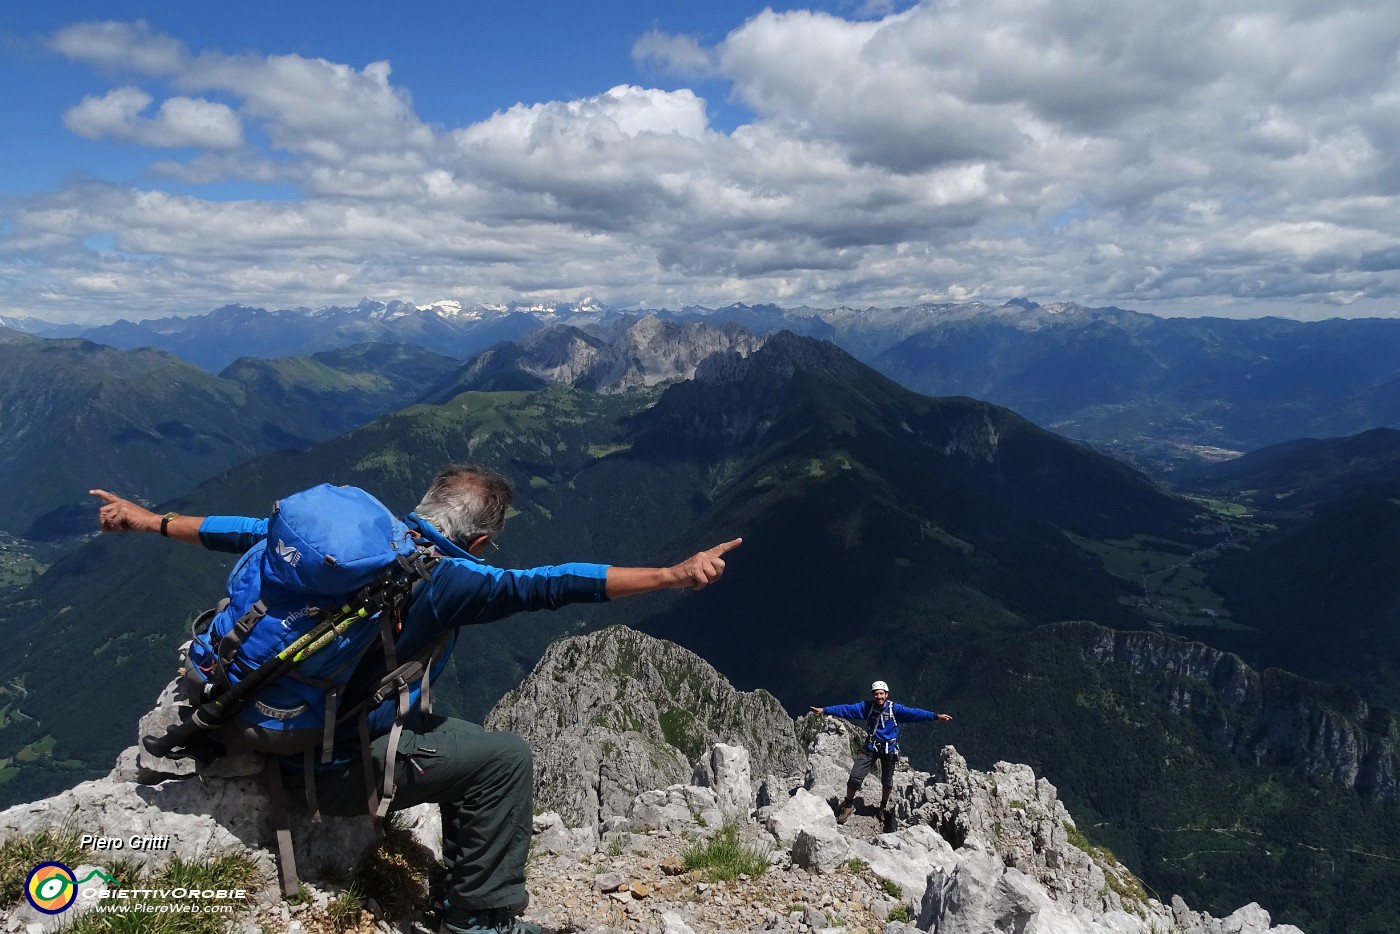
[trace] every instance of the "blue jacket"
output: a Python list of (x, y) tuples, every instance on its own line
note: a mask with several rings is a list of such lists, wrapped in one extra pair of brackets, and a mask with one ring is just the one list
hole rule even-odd
[[(498, 569), (465, 552), (415, 512), (403, 518), (404, 523), (443, 554), (426, 585), (414, 593), (395, 647), (400, 658), (410, 657), (449, 630), (449, 643), (430, 673), (430, 682), (442, 674), (455, 643), (455, 631), (458, 626), (497, 621), (518, 612), (542, 609), (557, 609), (571, 603), (606, 601), (607, 565), (574, 563), (525, 569)], [(267, 535), (267, 520), (232, 516), (209, 516), (199, 527), (200, 543), (208, 549), (242, 554)], [(385, 672), (383, 654), (371, 649), (345, 687), (343, 704), (355, 703)], [(371, 736), (385, 735), (393, 724), (397, 702), (392, 696), (369, 714)], [(344, 724), (335, 742), (337, 764), (358, 751), (357, 728), (353, 722)], [(419, 700), (417, 687), (410, 695), (415, 711)]]
[(843, 719), (864, 722), (868, 734), (866, 748), (869, 752), (890, 753), (899, 753), (898, 738), (899, 723), (935, 720), (940, 716), (937, 712), (905, 706), (887, 700), (882, 708), (871, 699), (856, 703), (823, 707), (824, 714)]

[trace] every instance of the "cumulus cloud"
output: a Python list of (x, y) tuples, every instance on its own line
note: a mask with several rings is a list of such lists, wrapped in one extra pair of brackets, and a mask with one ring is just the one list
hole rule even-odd
[[(81, 184), (16, 202), (0, 219), (0, 313), (52, 314), (53, 307), (110, 317), (114, 294), (138, 296), (144, 310), (195, 312), (232, 300), (284, 306), (359, 298), (580, 298), (659, 303), (750, 301), (870, 304), (1026, 296), (1183, 313), (1229, 310), (1310, 315), (1393, 312), (1400, 283), (1400, 20), (1382, 0), (1165, 0), (1147, 7), (1105, 0), (928, 0), (898, 12), (876, 1), (849, 18), (816, 11), (760, 12), (712, 45), (652, 30), (633, 42), (633, 61), (679, 80), (721, 82), (749, 118), (731, 131), (712, 126), (709, 103), (692, 89), (623, 85), (571, 100), (524, 101), (471, 125), (438, 128), (423, 121), (386, 61), (361, 67), (295, 55), (193, 51), (137, 22), (73, 25), (51, 39), (62, 56), (121, 75), (122, 84), (71, 106), (64, 123), (85, 138), (199, 150), (191, 159), (153, 158), (145, 189)], [(302, 198), (216, 202), (162, 190), (163, 181), (291, 185)], [(96, 255), (84, 243), (93, 232), (113, 237), (118, 249)]]
[(186, 65), (187, 53), (182, 43), (169, 37), (153, 34), (145, 22), (126, 23), (109, 21), (77, 24), (59, 31), (51, 38), (50, 45), (54, 50), (71, 59), (92, 64), (110, 71), (132, 71), (148, 75), (176, 74)]
[(242, 145), (242, 130), (240, 120), (228, 106), (205, 100), (177, 97), (164, 101), (154, 116), (148, 118), (141, 115), (152, 104), (152, 96), (137, 88), (125, 87), (116, 89), (101, 97), (88, 97), (64, 114), (64, 124), (75, 133), (90, 139), (110, 138), (155, 147), (192, 147), (204, 149), (232, 149)]
[(294, 55), (267, 56), (204, 54), (194, 59), (179, 80), (187, 88), (225, 92), (243, 99), (242, 109), (248, 118), (261, 121), (278, 147), (307, 156), (319, 162), (342, 163), (362, 152), (395, 149), (410, 150), (433, 144), (433, 135), (413, 112), (410, 94), (390, 82), (391, 69), (388, 62), (374, 62), (359, 70), (341, 64)]

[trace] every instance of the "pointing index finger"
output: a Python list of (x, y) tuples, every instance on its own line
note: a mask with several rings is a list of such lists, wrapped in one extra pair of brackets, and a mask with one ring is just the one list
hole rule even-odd
[(98, 489), (93, 489), (89, 491), (89, 495), (102, 499), (107, 504), (119, 502), (121, 498), (104, 490)]
[(709, 553), (717, 557), (721, 556), (742, 544), (742, 538), (737, 538), (727, 542), (723, 543), (710, 549)]

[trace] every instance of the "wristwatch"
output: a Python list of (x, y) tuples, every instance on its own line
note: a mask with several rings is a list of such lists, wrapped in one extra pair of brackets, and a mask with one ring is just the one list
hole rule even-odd
[(168, 526), (170, 521), (180, 516), (180, 513), (171, 511), (162, 516), (159, 532), (162, 537), (168, 537)]

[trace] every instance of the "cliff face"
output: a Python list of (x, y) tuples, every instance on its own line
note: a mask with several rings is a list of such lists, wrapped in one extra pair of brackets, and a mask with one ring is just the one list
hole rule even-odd
[(700, 322), (682, 324), (647, 315), (622, 327), (615, 325), (602, 335), (570, 326), (540, 329), (521, 338), (517, 343), (494, 348), (481, 354), (462, 371), (451, 394), (466, 388), (498, 388), (561, 383), (608, 394), (652, 386), (668, 381), (693, 378), (698, 366), (710, 356), (732, 352), (744, 358), (765, 342), (732, 323), (718, 326)]
[(535, 794), (539, 805), (559, 811), (570, 823), (597, 822), (603, 814), (618, 813), (638, 792), (689, 780), (693, 764), (716, 742), (746, 747), (759, 774), (800, 772), (805, 761), (790, 718), (773, 696), (764, 691), (738, 692), (707, 662), (677, 645), (618, 626), (585, 636), (566, 638), (553, 644), (520, 687), (504, 696), (484, 721), (487, 728), (512, 730), (527, 738), (535, 752)]
[(1156, 693), (1174, 713), (1190, 719), (1209, 737), (1245, 762), (1281, 767), (1393, 801), (1400, 792), (1400, 724), (1394, 712), (1369, 705), (1348, 689), (1311, 682), (1278, 669), (1254, 670), (1233, 654), (1151, 633), (1114, 631), (1087, 624), (1064, 624), (1059, 627), (1066, 639), (1079, 640), (1086, 655), (1097, 662), (1122, 665), (1152, 680)]

